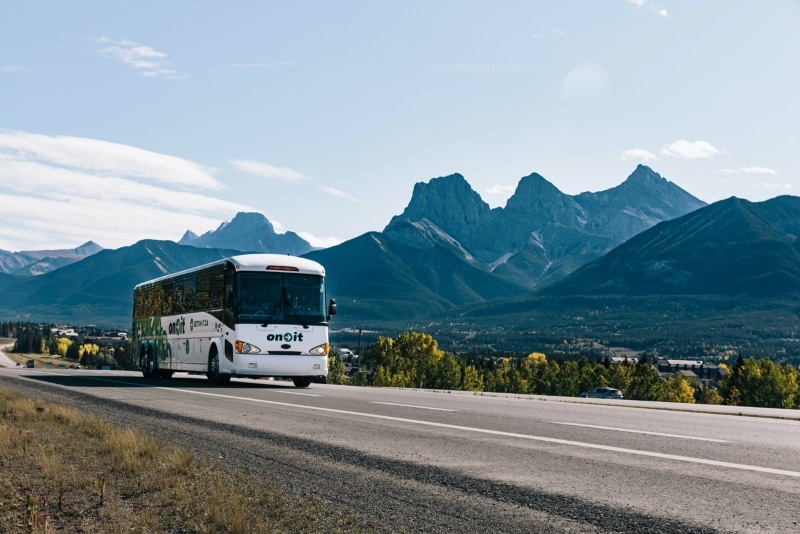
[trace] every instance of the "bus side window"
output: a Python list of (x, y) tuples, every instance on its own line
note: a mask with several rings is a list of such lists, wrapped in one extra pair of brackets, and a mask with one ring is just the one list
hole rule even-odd
[(225, 289), (225, 311), (232, 314), (236, 306), (235, 294), (232, 285), (227, 285)]
[(163, 286), (162, 300), (162, 304), (161, 315), (165, 316), (172, 315), (173, 311), (173, 286), (170, 284)]

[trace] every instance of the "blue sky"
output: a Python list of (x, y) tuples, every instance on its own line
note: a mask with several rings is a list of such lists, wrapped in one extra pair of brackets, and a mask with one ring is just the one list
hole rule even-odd
[(280, 231), (293, 230), (316, 246), (330, 246), (370, 231), (379, 231), (408, 204), (415, 183), (459, 172), (491, 207), (503, 206), (522, 177), (537, 171), (567, 195), (618, 186), (641, 162), (707, 203), (733, 196), (757, 201), (800, 192), (800, 64), (800, 0), (707, 0), (703, 2), (635, 0), (535, 1), (414, 0), (118, 2), (74, 1), (3, 2), (0, 16), (0, 249), (8, 251), (72, 248), (92, 239), (105, 248), (118, 248), (146, 238), (178, 240), (187, 229), (202, 234), (244, 210), (263, 213)]

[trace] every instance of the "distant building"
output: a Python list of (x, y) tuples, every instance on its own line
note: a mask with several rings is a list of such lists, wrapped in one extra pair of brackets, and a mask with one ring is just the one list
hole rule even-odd
[(715, 385), (717, 381), (723, 377), (722, 369), (716, 364), (699, 360), (658, 359), (655, 365), (659, 373), (663, 376), (672, 376), (679, 374), (690, 381), (707, 386)]

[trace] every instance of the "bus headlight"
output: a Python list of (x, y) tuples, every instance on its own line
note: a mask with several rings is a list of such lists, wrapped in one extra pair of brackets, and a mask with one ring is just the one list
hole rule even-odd
[(309, 350), (309, 354), (314, 355), (328, 355), (329, 349), (329, 345), (330, 344), (327, 343), (320, 345), (313, 348)]
[(240, 340), (235, 341), (235, 347), (237, 352), (243, 354), (252, 354), (261, 352), (260, 348)]

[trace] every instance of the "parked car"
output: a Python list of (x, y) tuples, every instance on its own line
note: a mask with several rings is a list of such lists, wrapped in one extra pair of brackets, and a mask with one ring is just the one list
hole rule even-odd
[(624, 398), (622, 392), (618, 389), (607, 387), (595, 387), (588, 391), (581, 393), (580, 397), (585, 398), (597, 398), (620, 399)]

